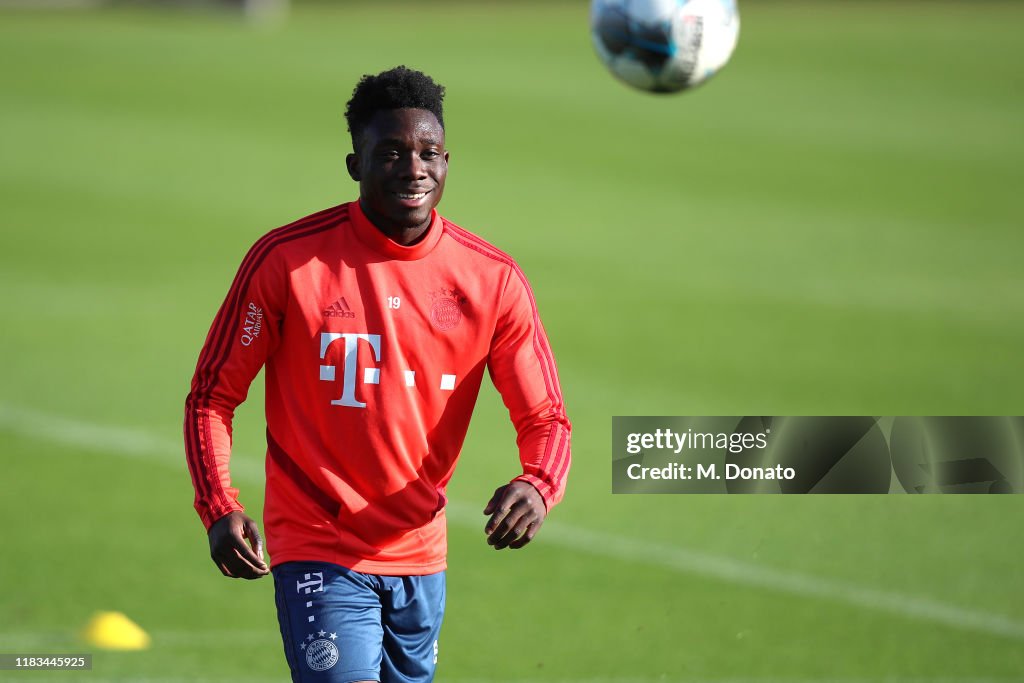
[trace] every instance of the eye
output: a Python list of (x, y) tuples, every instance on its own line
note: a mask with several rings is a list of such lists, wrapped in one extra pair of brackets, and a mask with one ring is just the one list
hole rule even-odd
[(437, 151), (431, 150), (427, 150), (421, 154), (421, 158), (428, 160), (432, 160), (437, 158), (441, 155)]

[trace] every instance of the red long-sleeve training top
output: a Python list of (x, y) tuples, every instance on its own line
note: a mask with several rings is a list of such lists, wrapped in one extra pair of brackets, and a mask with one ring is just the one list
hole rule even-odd
[(422, 240), (407, 248), (389, 239), (367, 220), (356, 201), (319, 212), (267, 234), (249, 250), (206, 339), (186, 403), (185, 434), (187, 461), (196, 492), (195, 507), (207, 528), (226, 513), (243, 509), (229, 475), (232, 415), (261, 367), (266, 366), (267, 478), (264, 521), (267, 544), (274, 565), (297, 560), (327, 561), (368, 573), (403, 575), (432, 573), (446, 568), (445, 489), (459, 455), (486, 367), (515, 425), (523, 474), (516, 478), (535, 485), (549, 508), (562, 498), (570, 462), (570, 431), (551, 351), (529, 285), (511, 257), (435, 213)]

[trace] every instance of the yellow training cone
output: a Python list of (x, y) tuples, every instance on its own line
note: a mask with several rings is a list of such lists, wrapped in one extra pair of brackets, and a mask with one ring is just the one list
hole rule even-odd
[(83, 631), (82, 635), (88, 643), (98, 648), (113, 650), (140, 650), (148, 648), (151, 642), (150, 636), (134, 622), (122, 613), (118, 612), (101, 612), (94, 614)]

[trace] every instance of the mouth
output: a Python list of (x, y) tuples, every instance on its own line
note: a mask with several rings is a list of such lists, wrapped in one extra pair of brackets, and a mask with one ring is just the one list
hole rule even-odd
[(394, 192), (392, 195), (396, 197), (400, 204), (407, 208), (417, 208), (425, 204), (432, 191), (428, 191), (412, 192)]

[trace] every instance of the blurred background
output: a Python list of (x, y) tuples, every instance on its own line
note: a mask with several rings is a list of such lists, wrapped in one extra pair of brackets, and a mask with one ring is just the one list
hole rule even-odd
[[(952, 683), (1024, 680), (1023, 497), (1012, 496), (611, 496), (610, 443), (612, 415), (1022, 415), (1024, 280), (1022, 3), (993, 1), (741, 0), (741, 40), (731, 63), (702, 88), (676, 97), (631, 92), (608, 75), (590, 48), (587, 2), (39, 2), (0, 2), (0, 364), (0, 652), (95, 653), (94, 669), (81, 673), (0, 672), (0, 680), (286, 681), (270, 581), (229, 582), (211, 565), (179, 438), (184, 401), (201, 343), (245, 251), (265, 231), (358, 194), (343, 167), (350, 144), (342, 113), (358, 77), (400, 64), (422, 69), (447, 86), (446, 119), (451, 161), (442, 213), (514, 255), (532, 281), (557, 360), (575, 433), (571, 488), (534, 544), (519, 553), (495, 553), (484, 543), (482, 509), (492, 490), (518, 471), (513, 432), (496, 392), (486, 386), (451, 489), (449, 599), (437, 680), (470, 683), (933, 681)], [(234, 479), (251, 514), (262, 514), (262, 388), (258, 383), (236, 417)], [(106, 653), (81, 641), (80, 630), (96, 610), (121, 610), (151, 634), (149, 649)]]

